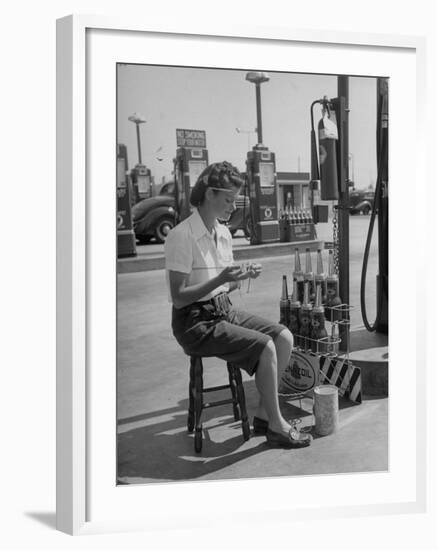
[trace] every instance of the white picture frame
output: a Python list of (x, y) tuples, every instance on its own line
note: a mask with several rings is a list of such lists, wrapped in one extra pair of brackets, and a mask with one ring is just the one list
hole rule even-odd
[[(92, 303), (96, 277), (94, 257), (97, 219), (92, 185), (93, 162), (87, 149), (91, 140), (89, 118), (93, 103), (89, 95), (89, 81), (95, 66), (87, 56), (101, 47), (92, 33), (111, 41), (114, 50), (119, 50), (125, 62), (138, 62), (141, 56), (133, 44), (122, 44), (128, 35), (135, 41), (148, 36), (170, 44), (163, 50), (162, 64), (174, 57), (174, 64), (182, 63), (170, 45), (175, 40), (204, 40), (213, 49), (217, 41), (227, 45), (257, 46), (262, 50), (310, 45), (322, 52), (326, 50), (363, 51), (363, 56), (378, 52), (408, 59), (405, 68), (406, 74), (414, 64), (414, 112), (404, 126), (413, 131), (414, 151), (400, 177), (413, 177), (416, 182), (416, 193), (426, 193), (424, 170), (424, 122), (425, 40), (421, 37), (312, 31), (285, 27), (271, 28), (244, 26), (224, 30), (211, 23), (180, 27), (172, 23), (158, 25), (126, 20), (91, 16), (73, 15), (57, 21), (57, 529), (71, 534), (168, 527), (188, 524), (193, 527), (209, 525), (214, 510), (194, 518), (177, 507), (187, 486), (178, 488), (172, 485), (134, 488), (136, 503), (143, 503), (142, 512), (118, 515), (117, 506), (90, 515), (90, 501), (98, 501), (97, 491), (102, 490), (100, 502), (111, 500), (103, 488), (94, 487), (96, 458), (90, 450), (98, 421), (103, 425), (99, 433), (102, 449), (111, 449), (104, 443), (112, 438), (108, 415), (98, 418), (92, 413), (96, 386), (93, 370), (97, 370), (94, 341), (99, 335), (93, 329), (98, 302)], [(426, 500), (425, 422), (426, 414), (425, 386), (426, 374), (424, 315), (420, 316), (425, 303), (425, 288), (415, 284), (417, 291), (411, 306), (416, 330), (406, 352), (399, 355), (414, 359), (415, 372), (410, 381), (415, 411), (404, 423), (404, 428), (415, 436), (409, 463), (405, 462), (406, 496), (400, 498), (387, 483), (387, 498), (374, 502), (356, 500), (339, 502), (334, 505), (289, 502), (285, 499), (251, 512), (252, 521), (276, 517), (313, 518), (335, 516), (424, 511)], [(283, 492), (283, 480), (279, 486), (277, 479), (239, 482), (250, 500), (261, 489), (267, 496)], [(193, 499), (202, 498), (206, 484), (220, 507), (232, 482), (209, 483), (189, 487)], [(425, 227), (414, 209), (411, 222), (412, 234), (405, 238), (405, 246), (411, 245)], [(114, 268), (108, 284), (113, 284), (116, 271), (116, 259), (110, 256), (116, 248), (110, 238), (102, 254), (106, 254), (106, 265)], [(393, 156), (390, 167), (391, 173), (397, 175), (395, 167), (396, 157), (404, 151), (394, 135)], [(98, 214), (100, 223), (112, 225), (113, 205), (109, 196), (109, 210)], [(119, 487), (117, 499), (125, 509), (131, 497), (127, 488)], [(400, 224), (395, 212), (406, 202), (393, 194), (395, 208), (390, 224)], [(293, 489), (304, 491), (310, 479), (292, 479)], [(392, 391), (402, 400), (407, 390), (394, 382)], [(102, 410), (112, 412), (110, 401), (114, 396), (112, 386)], [(391, 263), (396, 266), (400, 251), (394, 246), (391, 250)], [(416, 247), (419, 260), (424, 259), (424, 244)], [(153, 511), (144, 498), (145, 490), (153, 504)], [(391, 420), (395, 423), (398, 412), (391, 408)], [(392, 459), (396, 459), (395, 442), (392, 441)], [(105, 461), (115, 461), (115, 457), (107, 453)], [(108, 347), (110, 354), (116, 348), (113, 341)], [(105, 101), (113, 101), (112, 88)], [(107, 322), (115, 321), (113, 311)], [(398, 330), (394, 319), (393, 335)], [(392, 69), (400, 75), (401, 67)], [(399, 346), (394, 338), (392, 346)], [(387, 475), (395, 475), (396, 468)]]

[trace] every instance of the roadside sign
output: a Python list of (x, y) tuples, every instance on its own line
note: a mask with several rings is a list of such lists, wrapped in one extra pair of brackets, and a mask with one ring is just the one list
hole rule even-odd
[(194, 148), (206, 148), (206, 132), (202, 130), (184, 129), (176, 129), (177, 147)]

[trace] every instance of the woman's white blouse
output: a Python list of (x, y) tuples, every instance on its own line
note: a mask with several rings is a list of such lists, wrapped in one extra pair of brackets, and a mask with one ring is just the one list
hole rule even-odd
[[(215, 277), (226, 267), (233, 264), (232, 237), (228, 229), (225, 225), (216, 222), (215, 227), (217, 238), (217, 246), (212, 234), (207, 229), (196, 208), (193, 213), (169, 232), (164, 245), (165, 257), (166, 278), (170, 303), (171, 301), (169, 282), (169, 271), (175, 271), (189, 274), (187, 286), (205, 282)], [(229, 285), (225, 284), (218, 287), (210, 293), (200, 299), (207, 300), (220, 293), (228, 291)]]

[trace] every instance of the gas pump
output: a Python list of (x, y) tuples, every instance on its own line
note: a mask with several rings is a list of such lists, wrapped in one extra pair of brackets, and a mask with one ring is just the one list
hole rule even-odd
[(206, 148), (206, 135), (204, 131), (183, 129), (176, 129), (178, 149), (177, 147), (175, 162), (175, 188), (177, 212), (179, 222), (188, 217), (191, 213), (191, 207), (189, 202), (191, 190), (195, 184), (199, 176), (208, 165), (208, 152)]
[(261, 105), (261, 84), (269, 81), (268, 73), (251, 71), (246, 74), (246, 80), (255, 84), (257, 124), (257, 138), (258, 142), (247, 155), (247, 178), (250, 201), (250, 218), (251, 222), (250, 243), (255, 244), (278, 241), (280, 236), (278, 216), (276, 174), (275, 154), (271, 152), (263, 144)]
[(135, 203), (152, 196), (152, 181), (151, 170), (147, 168), (147, 166), (142, 164), (138, 164), (131, 170), (131, 176), (135, 197)]
[(136, 243), (132, 220), (130, 191), (131, 191), (128, 179), (127, 151), (125, 145), (118, 145), (117, 148), (117, 257), (123, 257), (136, 256)]
[(142, 162), (140, 131), (140, 125), (146, 123), (146, 120), (140, 113), (136, 112), (127, 118), (136, 125), (136, 130), (138, 153), (138, 162), (131, 172), (131, 178), (134, 191), (133, 203), (135, 204), (152, 196), (153, 195), (151, 171)]
[(259, 244), (269, 242), (274, 242), (279, 240), (279, 227), (277, 203), (276, 169), (275, 158), (275, 154), (262, 145), (258, 144), (247, 154), (247, 177), (250, 201), (251, 232), (250, 239), (250, 244)]

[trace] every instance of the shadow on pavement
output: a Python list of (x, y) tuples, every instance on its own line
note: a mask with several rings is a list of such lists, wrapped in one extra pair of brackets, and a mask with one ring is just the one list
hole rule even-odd
[[(195, 453), (193, 435), (187, 432), (187, 417), (188, 399), (183, 399), (174, 406), (118, 420), (118, 484), (138, 483), (150, 481), (179, 481), (203, 478), (270, 449), (264, 437), (251, 437), (246, 443), (243, 439), (240, 421), (234, 420), (228, 406), (220, 406), (213, 409), (207, 409), (202, 413), (203, 433), (203, 448), (200, 454)], [(298, 401), (288, 397), (280, 397), (280, 406), (284, 417), (289, 420), (299, 417), (302, 421), (300, 428), (311, 433), (314, 439), (321, 438), (314, 431), (311, 399), (306, 397), (301, 409)], [(249, 419), (251, 423), (257, 400), (257, 394), (254, 380), (244, 382)], [(356, 405), (340, 397), (339, 404), (340, 410), (350, 408)]]
[[(182, 400), (178, 406), (121, 420), (118, 425), (125, 426), (131, 422), (148, 421), (147, 425), (124, 431), (118, 434), (118, 478), (122, 478), (121, 483), (127, 482), (125, 478), (147, 478), (157, 480), (190, 480), (205, 476), (227, 467), (239, 461), (268, 449), (263, 437), (251, 438), (247, 443), (243, 440), (241, 424), (229, 414), (229, 408), (217, 407), (213, 416), (204, 411), (203, 426), (203, 448), (200, 454), (195, 453), (193, 435), (187, 432), (187, 410), (188, 400)], [(221, 440), (212, 439), (212, 433)], [(152, 421), (165, 416), (165, 420)]]

